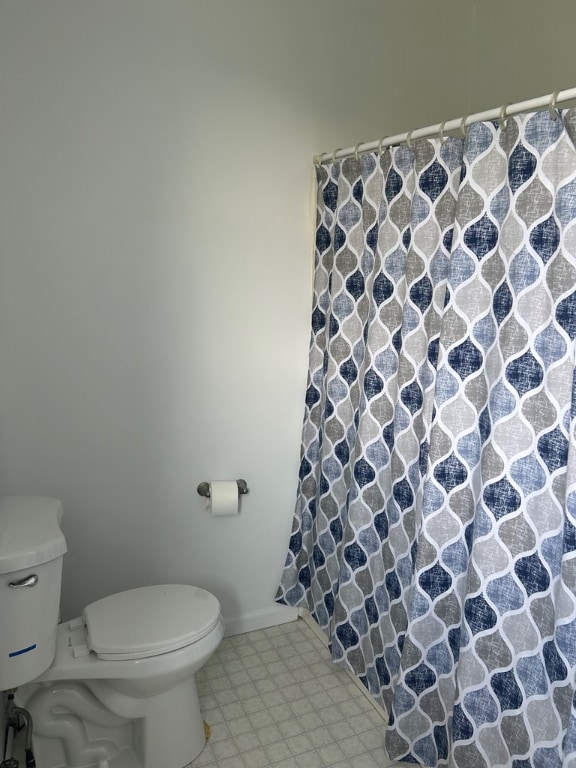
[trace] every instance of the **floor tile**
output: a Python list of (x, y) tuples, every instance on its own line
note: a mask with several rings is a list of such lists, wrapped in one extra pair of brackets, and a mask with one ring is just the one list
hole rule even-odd
[(211, 737), (204, 751), (188, 768), (376, 768), (389, 764), (384, 748), (385, 719), (342, 668), (332, 663), (328, 651), (322, 641), (303, 620), (224, 639), (220, 647), (198, 675), (198, 689), (203, 716), (211, 729)]

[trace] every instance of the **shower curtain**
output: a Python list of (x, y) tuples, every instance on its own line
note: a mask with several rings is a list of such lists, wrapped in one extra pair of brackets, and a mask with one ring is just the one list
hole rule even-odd
[(277, 601), (307, 608), (328, 636), (332, 657), (357, 676), (389, 713), (386, 744), (390, 757), (427, 766), (446, 765), (461, 768), (565, 768), (576, 765), (576, 463), (574, 345), (576, 328), (576, 109), (552, 115), (547, 111), (470, 126), (466, 139), (424, 140), (318, 167), (315, 287), (298, 496), (289, 548)]

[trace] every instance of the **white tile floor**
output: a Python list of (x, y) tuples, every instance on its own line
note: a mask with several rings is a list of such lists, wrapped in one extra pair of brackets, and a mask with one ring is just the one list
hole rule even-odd
[(328, 650), (303, 619), (294, 622), (224, 639), (215, 654), (196, 676), (203, 715), (211, 731), (209, 742), (199, 757), (188, 768), (383, 768), (392, 764), (383, 747), (385, 724), (383, 717), (344, 671), (331, 662)]

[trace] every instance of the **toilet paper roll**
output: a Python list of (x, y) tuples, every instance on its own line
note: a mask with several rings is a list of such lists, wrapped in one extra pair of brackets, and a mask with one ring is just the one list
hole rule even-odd
[(239, 498), (238, 485), (236, 481), (212, 481), (210, 484), (210, 492), (209, 503), (210, 513), (214, 516), (224, 516), (235, 515), (239, 513)]

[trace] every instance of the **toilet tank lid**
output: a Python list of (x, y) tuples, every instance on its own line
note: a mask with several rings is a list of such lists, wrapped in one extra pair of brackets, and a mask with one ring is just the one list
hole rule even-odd
[(0, 496), (0, 574), (14, 572), (48, 562), (62, 556), (67, 550), (65, 539), (60, 528), (60, 523), (63, 513), (61, 501), (53, 498), (37, 496)]

